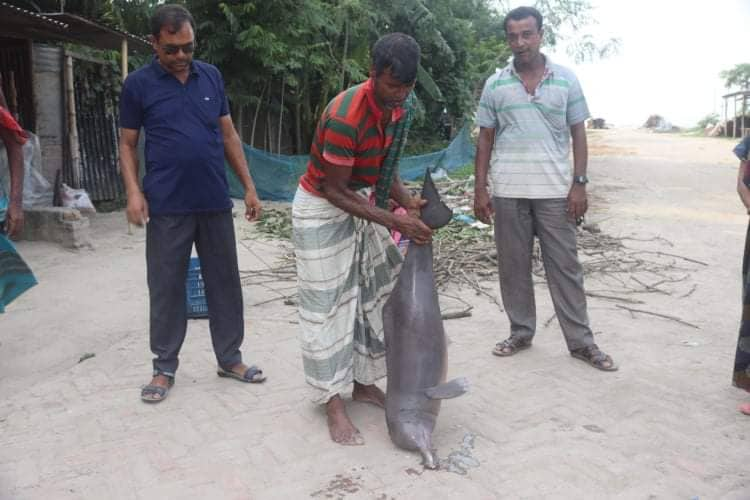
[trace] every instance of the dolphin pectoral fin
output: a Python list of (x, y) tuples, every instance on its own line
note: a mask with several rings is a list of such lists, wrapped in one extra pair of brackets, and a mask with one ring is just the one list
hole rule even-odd
[(467, 379), (460, 377), (436, 386), (425, 389), (425, 395), (431, 399), (451, 399), (462, 395), (468, 391), (469, 384)]

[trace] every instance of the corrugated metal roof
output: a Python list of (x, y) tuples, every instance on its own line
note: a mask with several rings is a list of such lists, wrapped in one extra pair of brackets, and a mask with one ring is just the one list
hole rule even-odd
[(102, 48), (117, 50), (121, 49), (121, 43), (123, 38), (128, 40), (129, 46), (132, 50), (145, 53), (151, 53), (153, 49), (150, 43), (144, 38), (118, 29), (103, 25), (91, 20), (75, 15), (68, 13), (45, 13), (45, 17), (68, 24), (70, 33), (75, 33), (76, 38), (82, 43), (86, 45), (98, 46)]
[(34, 12), (0, 1), (0, 33), (5, 36), (31, 39), (37, 41), (61, 41), (85, 45), (101, 49), (120, 50), (123, 38), (128, 41), (129, 51), (149, 54), (152, 50), (151, 44), (144, 38), (113, 28), (109, 27), (88, 19), (68, 13), (52, 13), (42, 14)]
[(750, 97), (750, 90), (741, 90), (743, 91), (739, 91), (727, 94), (722, 96), (722, 98), (726, 99), (727, 98), (734, 97), (742, 95), (743, 96)]

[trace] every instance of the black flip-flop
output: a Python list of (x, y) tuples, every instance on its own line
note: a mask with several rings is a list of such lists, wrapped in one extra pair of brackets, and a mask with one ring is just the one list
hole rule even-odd
[(245, 383), (262, 383), (267, 379), (263, 375), (263, 371), (253, 364), (241, 375), (230, 370), (226, 370), (220, 367), (217, 368), (217, 375), (221, 377), (232, 378)]

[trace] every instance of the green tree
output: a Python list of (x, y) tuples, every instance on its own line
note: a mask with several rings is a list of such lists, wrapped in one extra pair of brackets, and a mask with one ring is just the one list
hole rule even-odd
[(750, 64), (745, 63), (743, 64), (737, 64), (733, 69), (722, 71), (719, 76), (724, 79), (726, 88), (739, 87), (740, 90), (750, 90)]
[[(443, 108), (453, 117), (456, 127), (472, 117), (484, 81), (495, 69), (506, 65), (510, 52), (504, 38), (502, 23), (508, 4), (490, 0), (181, 0), (196, 18), (197, 57), (216, 65), (223, 73), (234, 119), (245, 141), (273, 152), (307, 153), (316, 121), (331, 98), (344, 88), (367, 79), (369, 67), (369, 49), (378, 37), (388, 32), (399, 31), (413, 35), (423, 49), (416, 90), (419, 110), (410, 144), (435, 142)], [(140, 35), (148, 35), (148, 19), (160, 0), (65, 0), (65, 10)], [(556, 45), (566, 30), (578, 30), (592, 22), (589, 0), (538, 0), (535, 5), (545, 14), (546, 44)], [(607, 46), (585, 37), (579, 39), (578, 53), (590, 56), (606, 54)], [(43, 10), (59, 10), (60, 0), (33, 0)], [(11, 0), (28, 8), (31, 0)], [(145, 64), (146, 58), (136, 59), (135, 64)]]

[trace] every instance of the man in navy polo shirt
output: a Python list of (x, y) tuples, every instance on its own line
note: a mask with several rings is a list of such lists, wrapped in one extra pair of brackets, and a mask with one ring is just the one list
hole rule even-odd
[[(173, 383), (187, 324), (185, 283), (192, 246), (196, 245), (206, 289), (211, 337), (220, 375), (254, 383), (266, 380), (261, 369), (243, 364), (240, 349), (244, 333), (243, 306), (232, 214), (224, 163), (225, 157), (245, 188), (246, 220), (258, 220), (261, 208), (242, 149), (240, 140), (229, 114), (222, 76), (214, 66), (192, 59), (195, 46), (194, 21), (190, 13), (180, 5), (162, 5), (151, 18), (152, 42), (156, 55), (150, 64), (132, 73), (124, 82), (120, 105), (120, 163), (127, 196), (127, 218), (130, 223), (146, 226), (147, 277), (150, 296), (150, 343), (153, 354), (153, 380), (141, 390), (141, 399), (146, 402), (158, 402), (165, 399)], [(145, 129), (145, 153), (146, 173), (143, 179), (143, 193), (139, 187), (137, 145), (140, 128)]]

